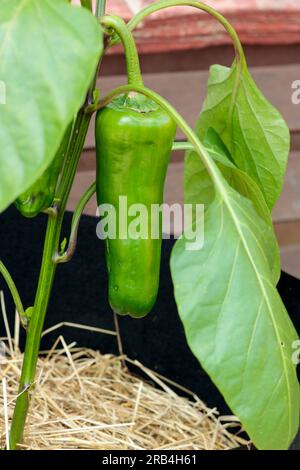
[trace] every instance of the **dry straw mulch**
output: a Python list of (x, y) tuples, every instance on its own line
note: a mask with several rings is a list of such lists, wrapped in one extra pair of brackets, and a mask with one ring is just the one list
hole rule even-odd
[[(88, 349), (77, 348), (75, 344), (67, 345), (61, 335), (50, 351), (42, 352), (38, 365), (37, 379), (34, 387), (23, 449), (40, 450), (68, 449), (123, 450), (219, 450), (230, 449), (246, 443), (238, 434), (233, 435), (230, 431), (239, 429), (239, 423), (234, 416), (219, 417), (216, 409), (210, 409), (197, 397), (190, 392), (191, 399), (184, 398), (178, 394), (183, 389), (144, 367), (136, 361), (125, 360), (135, 364), (150, 380), (145, 380), (133, 375), (123, 366), (124, 358), (107, 355)], [(8, 431), (16, 395), (22, 360), (22, 356), (18, 348), (18, 324), (14, 336), (8, 334), (1, 344), (2, 351), (0, 369), (1, 388), (0, 393), (0, 447), (5, 447), (8, 437)]]

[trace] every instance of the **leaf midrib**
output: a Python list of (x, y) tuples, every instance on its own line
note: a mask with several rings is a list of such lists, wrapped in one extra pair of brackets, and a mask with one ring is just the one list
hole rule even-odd
[[(216, 174), (216, 183), (220, 192), (220, 194), (234, 223), (234, 225), (241, 240), (242, 240), (242, 244), (250, 261), (252, 267), (256, 277), (264, 299), (268, 308), (267, 308), (272, 324), (278, 344), (280, 344), (280, 338), (278, 330), (275, 319), (273, 315), (272, 310), (269, 299), (260, 275), (257, 269), (249, 248), (242, 231), (238, 218), (235, 213), (231, 205), (228, 197), (223, 187), (222, 183)], [(279, 348), (281, 358), (283, 366), (285, 373), (285, 379), (287, 392), (288, 396), (289, 412), (289, 433), (288, 442), (291, 437), (292, 420), (291, 405), (291, 392), (289, 382), (287, 376), (288, 376), (287, 372), (285, 356), (283, 353), (282, 348)]]
[[(241, 240), (254, 272), (263, 296), (266, 300), (267, 310), (270, 317), (278, 344), (280, 344), (280, 338), (277, 327), (276, 322), (272, 313), (272, 309), (263, 283), (260, 275), (256, 268), (251, 252), (243, 235), (243, 232), (240, 226), (239, 221), (231, 205), (221, 180), (213, 168), (205, 150), (204, 154), (206, 162), (212, 171), (211, 172), (214, 178), (220, 194), (230, 214), (236, 228), (238, 234)], [(238, 69), (235, 70), (238, 75), (235, 79), (235, 83), (233, 91), (227, 119), (227, 128), (231, 133), (232, 115), (233, 115), (232, 111), (235, 106), (239, 89), (243, 81), (242, 72), (238, 74)], [(287, 377), (287, 373), (285, 357), (281, 348), (279, 348), (281, 358), (285, 373), (286, 386), (289, 399), (288, 401), (291, 405), (291, 395), (289, 383)], [(291, 434), (291, 410), (289, 413), (289, 437)], [(256, 239), (261, 251), (264, 251), (260, 245)], [(249, 105), (248, 95), (246, 96), (248, 104)], [(231, 77), (227, 77), (227, 80)], [(269, 145), (268, 140), (267, 143)]]
[[(200, 145), (201, 155), (204, 163), (214, 182), (216, 187), (217, 193), (226, 206), (236, 229), (238, 235), (242, 242), (245, 251), (253, 270), (263, 297), (265, 300), (270, 319), (273, 327), (277, 343), (280, 344), (280, 338), (276, 322), (272, 313), (272, 310), (262, 278), (256, 267), (255, 262), (251, 254), (251, 252), (246, 241), (238, 218), (230, 201), (230, 196), (222, 180), (215, 164), (208, 153), (205, 147), (199, 141)], [(283, 367), (285, 374), (286, 390), (287, 390), (289, 410), (289, 414), (288, 425), (289, 427), (288, 442), (292, 436), (292, 424), (291, 401), (291, 392), (288, 377), (285, 356), (283, 353), (282, 348), (279, 348)], [(229, 190), (234, 194), (234, 189)]]

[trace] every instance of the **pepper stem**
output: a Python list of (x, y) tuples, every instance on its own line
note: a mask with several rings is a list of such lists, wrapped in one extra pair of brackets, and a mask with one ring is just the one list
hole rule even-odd
[[(243, 48), (238, 35), (234, 28), (226, 18), (213, 8), (197, 0), (158, 0), (147, 6), (139, 12), (128, 22), (127, 27), (128, 31), (133, 31), (144, 19), (150, 15), (166, 8), (187, 6), (204, 11), (214, 18), (223, 26), (230, 36), (233, 42), (235, 50), (235, 57), (237, 68), (236, 76), (231, 98), (231, 103), (228, 118), (228, 122), (231, 126), (233, 109), (241, 80), (243, 69), (247, 67), (246, 60)], [(118, 43), (118, 39), (113, 39), (110, 44), (111, 46)]]
[[(177, 7), (187, 6), (195, 8), (206, 12), (217, 20), (223, 26), (230, 36), (233, 42), (235, 49), (237, 62), (243, 63), (245, 60), (244, 51), (237, 33), (234, 28), (226, 18), (213, 8), (208, 5), (199, 1), (191, 0), (159, 0), (152, 3), (143, 9), (139, 12), (131, 19), (127, 25), (127, 28), (132, 31), (148, 16), (161, 10), (172, 7)], [(117, 43), (113, 40), (113, 44)]]
[(53, 261), (56, 264), (65, 263), (69, 262), (72, 258), (75, 252), (77, 244), (78, 231), (81, 217), (86, 206), (92, 197), (96, 192), (96, 182), (94, 182), (86, 191), (80, 199), (74, 211), (72, 220), (70, 237), (69, 238), (69, 243), (67, 249), (64, 253), (61, 254), (57, 251), (54, 256)]
[(141, 73), (139, 58), (135, 42), (133, 36), (131, 32), (127, 27), (126, 23), (120, 17), (112, 15), (105, 15), (100, 19), (100, 23), (106, 28), (115, 32), (119, 37), (123, 45), (125, 53), (126, 59), (128, 81), (128, 85), (143, 86), (143, 81)]
[(106, 0), (97, 0), (96, 9), (96, 17), (99, 18), (105, 14), (106, 4)]

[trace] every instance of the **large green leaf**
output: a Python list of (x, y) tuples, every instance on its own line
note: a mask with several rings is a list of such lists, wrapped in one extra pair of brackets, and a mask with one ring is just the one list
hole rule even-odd
[[(220, 390), (228, 404), (241, 421), (252, 440), (259, 449), (287, 449), (299, 427), (299, 387), (295, 365), (292, 361), (293, 341), (297, 340), (297, 335), (274, 284), (274, 280), (268, 257), (270, 240), (274, 235), (270, 226), (257, 212), (253, 203), (230, 186), (212, 162), (215, 197), (209, 203), (205, 215), (205, 237), (203, 249), (196, 251), (187, 251), (185, 236), (178, 240), (174, 248), (171, 259), (171, 268), (177, 305), (190, 348)], [(197, 184), (201, 185), (201, 174), (194, 173), (194, 199)], [(210, 160), (206, 152), (205, 160)]]
[[(280, 277), (280, 257), (278, 244), (273, 232), (273, 224), (271, 215), (260, 188), (248, 174), (236, 167), (228, 150), (219, 136), (212, 128), (209, 128), (205, 136), (204, 144), (210, 156), (213, 158), (222, 174), (231, 187), (244, 197), (252, 201), (254, 208), (257, 213), (265, 222), (269, 229), (265, 233), (265, 244), (266, 254), (271, 268), (274, 285), (276, 285)], [(195, 151), (187, 151), (185, 156), (184, 177), (184, 195), (185, 203), (190, 204), (199, 204), (200, 202), (208, 208), (209, 204), (213, 202), (215, 197), (215, 186), (204, 165)]]
[(1, 0), (0, 17), (0, 78), (6, 88), (6, 105), (0, 105), (0, 213), (35, 181), (49, 165), (60, 143), (66, 128), (83, 102), (97, 65), (103, 47), (100, 29), (95, 18), (85, 9), (71, 6), (64, 0)]
[(288, 127), (278, 111), (268, 102), (257, 87), (245, 65), (240, 76), (236, 63), (231, 68), (215, 65), (211, 67), (208, 84), (208, 94), (197, 123), (197, 134), (203, 140), (208, 128), (212, 127), (220, 135), (227, 146), (237, 166), (251, 176), (259, 186), (265, 198), (269, 208), (272, 209), (281, 193), (290, 146), (290, 137)]

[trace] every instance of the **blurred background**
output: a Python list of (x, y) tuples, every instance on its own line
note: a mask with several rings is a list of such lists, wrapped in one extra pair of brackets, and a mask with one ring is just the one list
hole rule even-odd
[[(273, 213), (275, 227), (281, 250), (283, 270), (300, 278), (300, 91), (296, 100), (292, 98), (298, 80), (300, 89), (300, 0), (207, 0), (206, 3), (220, 11), (233, 24), (243, 42), (249, 67), (255, 80), (267, 98), (279, 109), (289, 125), (292, 139), (289, 163), (283, 194)], [(233, 58), (233, 50), (230, 38), (220, 25), (208, 15), (192, 8), (184, 7), (175, 7), (155, 14), (146, 20), (134, 33), (140, 55), (145, 84), (164, 96), (179, 110), (192, 127), (194, 125), (205, 97), (209, 66), (215, 63), (231, 66)], [(126, 82), (125, 65), (121, 47), (117, 46), (109, 51), (103, 62), (98, 84), (103, 94), (115, 87)], [(76, 202), (85, 189), (95, 178), (95, 155), (93, 125), (91, 127), (68, 208), (73, 210)], [(165, 201), (170, 204), (177, 202), (183, 203), (182, 187), (183, 153), (173, 154), (169, 169), (165, 194)], [(143, 7), (150, 4), (153, 0), (107, 0), (107, 12), (119, 14), (127, 21)], [(94, 198), (87, 207), (86, 214), (96, 215), (96, 202)], [(178, 132), (179, 139), (184, 137)]]

